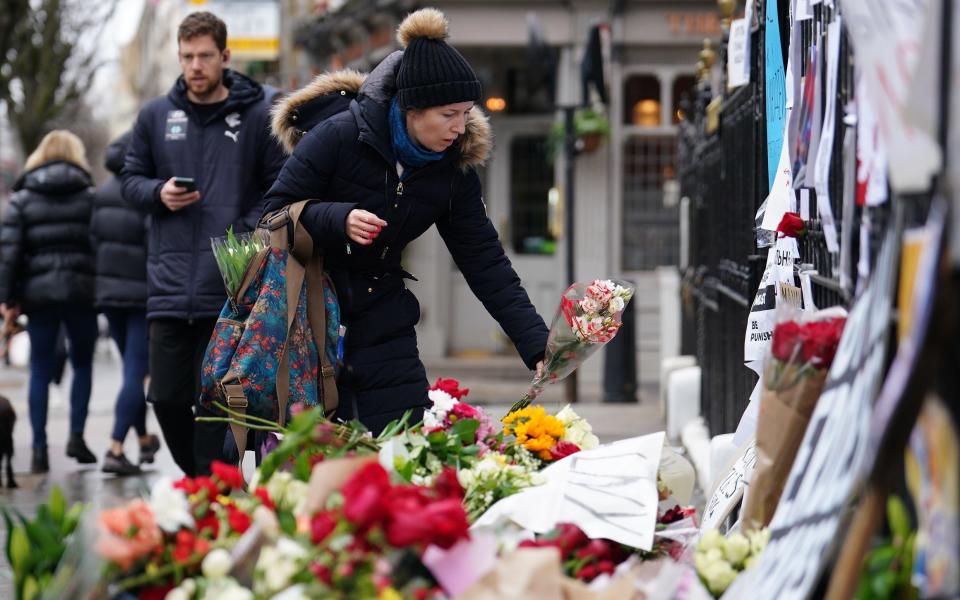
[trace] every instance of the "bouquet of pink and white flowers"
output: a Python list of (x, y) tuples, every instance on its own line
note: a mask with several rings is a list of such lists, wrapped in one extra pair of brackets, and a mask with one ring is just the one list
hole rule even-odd
[(543, 371), (534, 379), (528, 392), (511, 408), (511, 412), (524, 408), (540, 395), (546, 384), (562, 380), (582, 364), (600, 348), (614, 338), (622, 325), (622, 312), (634, 294), (634, 288), (624, 281), (597, 279), (588, 284), (574, 283), (563, 294), (552, 324), (547, 343)]

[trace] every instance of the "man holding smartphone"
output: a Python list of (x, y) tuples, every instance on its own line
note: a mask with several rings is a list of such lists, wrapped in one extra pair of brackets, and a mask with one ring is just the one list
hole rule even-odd
[(150, 345), (149, 369), (151, 377), (149, 396), (168, 446), (181, 469), (189, 476), (208, 474), (212, 460), (222, 458), (225, 428), (222, 424), (194, 423), (201, 361), (226, 295), (213, 255), (209, 238), (223, 236), (230, 226), (236, 232), (253, 230), (261, 214), (263, 196), (272, 184), (284, 162), (284, 154), (270, 134), (269, 100), (260, 84), (226, 67), (230, 57), (225, 23), (209, 12), (191, 13), (179, 24), (178, 51), (182, 73), (168, 94), (148, 102), (138, 115), (122, 174), (124, 198), (151, 215), (148, 251), (148, 313)]

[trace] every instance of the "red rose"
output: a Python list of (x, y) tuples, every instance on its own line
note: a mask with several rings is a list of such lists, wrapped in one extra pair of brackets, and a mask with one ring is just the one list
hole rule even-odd
[(242, 474), (238, 468), (216, 460), (211, 463), (211, 469), (214, 477), (231, 489), (239, 489), (243, 487), (244, 483)]
[(586, 582), (589, 582), (596, 578), (599, 573), (596, 565), (591, 563), (583, 566), (575, 573), (575, 577)]
[(797, 322), (793, 321), (786, 321), (777, 324), (774, 330), (772, 344), (772, 354), (774, 358), (784, 362), (788, 362), (795, 360), (799, 347), (802, 343), (800, 338), (801, 328)]
[(315, 545), (319, 544), (333, 532), (337, 525), (336, 520), (327, 512), (316, 514), (311, 520), (311, 540)]
[(153, 586), (142, 589), (137, 596), (138, 600), (163, 600), (166, 596), (175, 586), (168, 584), (163, 586)]
[(203, 518), (196, 521), (196, 529), (199, 534), (208, 529), (209, 529), (213, 538), (217, 538), (219, 531), (219, 521), (213, 510), (209, 510)]
[(194, 550), (199, 556), (204, 556), (208, 553), (210, 549), (210, 545), (209, 541), (204, 538), (198, 538), (195, 542), (194, 546)]
[(393, 514), (386, 528), (388, 542), (394, 547), (405, 547), (419, 544), (426, 545), (432, 544), (447, 550), (461, 539), (469, 539), (466, 514), (460, 501), (454, 498), (429, 503), (419, 511), (405, 511)]
[(614, 562), (610, 560), (601, 560), (596, 564), (598, 574), (613, 574), (615, 570), (616, 566)]
[(196, 484), (198, 493), (206, 490), (208, 500), (214, 500), (219, 494), (220, 490), (218, 486), (211, 477), (205, 476), (194, 478), (195, 485)]
[(464, 491), (458, 480), (456, 470), (447, 466), (435, 479), (433, 487), (439, 498), (451, 498), (462, 499), (464, 495)]
[(550, 450), (551, 458), (553, 460), (559, 460), (567, 456), (571, 455), (580, 451), (580, 447), (573, 443), (564, 441), (561, 441)]
[(185, 494), (190, 495), (195, 494), (198, 490), (198, 486), (193, 478), (184, 477), (173, 483), (173, 488), (182, 490)]
[(613, 550), (610, 542), (602, 539), (592, 539), (588, 544), (577, 552), (576, 556), (583, 559), (592, 558), (599, 560), (609, 560), (613, 554)]
[(562, 523), (557, 526), (558, 534), (554, 539), (557, 542), (563, 556), (565, 557), (581, 546), (588, 543), (589, 539), (583, 531), (576, 525), (569, 523)]
[(366, 464), (350, 478), (341, 490), (344, 498), (344, 516), (352, 523), (362, 529), (366, 529), (386, 517), (386, 508), (383, 500), (391, 488), (388, 475), (381, 465), (375, 462)]
[(783, 216), (776, 230), (781, 233), (786, 237), (800, 238), (806, 233), (806, 227), (805, 223), (798, 213), (786, 212)]
[(480, 414), (478, 410), (470, 405), (459, 401), (448, 413), (448, 420), (452, 416), (457, 418), (450, 420), (473, 419), (480, 419)]
[(460, 389), (458, 380), (452, 378), (448, 379), (438, 378), (435, 383), (430, 389), (443, 391), (455, 399), (459, 400), (469, 393), (469, 389)]
[(244, 533), (248, 530), (252, 523), (252, 520), (250, 516), (241, 510), (232, 505), (227, 507), (228, 515), (228, 521), (230, 528), (240, 534)]
[(825, 321), (817, 321), (806, 324), (801, 333), (802, 345), (802, 354), (804, 361), (809, 362), (819, 368), (828, 368), (831, 364), (837, 350), (845, 321), (844, 319), (832, 319)]
[(254, 494), (261, 502), (264, 506), (270, 509), (275, 511), (276, 509), (275, 505), (271, 499), (267, 490), (263, 487), (259, 487), (255, 490)]
[(325, 565), (318, 563), (313, 563), (310, 568), (313, 575), (320, 581), (326, 585), (332, 585), (333, 579), (331, 570)]

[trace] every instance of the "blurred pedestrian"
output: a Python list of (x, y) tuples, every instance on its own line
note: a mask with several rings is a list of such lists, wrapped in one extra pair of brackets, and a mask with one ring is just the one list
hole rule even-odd
[(199, 395), (199, 372), (202, 358), (227, 294), (211, 250), (210, 238), (222, 236), (231, 225), (235, 233), (254, 229), (263, 209), (263, 196), (272, 184), (285, 158), (269, 131), (269, 102), (261, 85), (227, 67), (230, 57), (225, 23), (208, 11), (189, 14), (178, 28), (178, 53), (182, 74), (167, 95), (148, 102), (137, 118), (122, 174), (124, 199), (152, 215), (149, 235), (147, 316), (149, 323), (149, 396), (166, 442), (178, 466), (189, 476), (208, 473), (211, 461), (222, 457), (226, 428), (223, 424), (194, 423), (194, 411), (206, 414), (195, 402)]
[[(114, 175), (96, 191), (91, 228), (96, 254), (96, 284), (95, 305), (107, 318), (110, 334), (121, 354), (123, 366), (123, 382), (117, 398), (110, 446), (101, 465), (104, 472), (126, 475), (139, 473), (139, 464), (151, 463), (160, 445), (158, 436), (146, 433), (146, 405), (144, 388), (148, 365), (148, 346), (146, 312), (147, 286), (146, 264), (147, 260), (147, 217), (123, 199), (119, 177), (131, 135), (128, 131), (107, 147), (105, 165)], [(138, 465), (131, 463), (123, 452), (124, 441), (131, 427), (136, 431), (139, 441), (139, 455)]]
[(281, 101), (277, 109), (277, 135), (295, 149), (268, 195), (267, 211), (310, 198), (321, 200), (307, 205), (300, 220), (323, 248), (325, 264), (335, 284), (346, 330), (344, 364), (337, 381), (340, 398), (339, 418), (360, 420), (375, 433), (410, 409), (416, 422), (428, 404), (426, 374), (418, 353), (415, 326), (420, 317), (419, 303), (403, 282), (412, 276), (401, 267), (402, 249), (434, 225), (473, 292), (510, 337), (528, 369), (541, 369), (548, 332), (505, 254), (495, 228), (486, 215), (478, 169), (486, 160), (491, 144), (490, 124), (475, 103), (482, 98), (481, 84), (471, 66), (457, 50), (445, 42), (448, 24), (441, 12), (425, 8), (405, 18), (397, 35), (405, 49), (387, 56), (366, 79), (348, 109), (325, 120), (304, 135), (298, 119), (289, 118), (297, 108), (323, 94), (337, 94), (338, 87), (324, 85), (325, 80), (345, 79), (344, 75), (327, 75)]
[(55, 372), (57, 338), (62, 324), (66, 331), (69, 359), (73, 372), (70, 394), (70, 432), (65, 454), (83, 464), (95, 463), (96, 459), (83, 438), (92, 383), (92, 363), (98, 328), (93, 302), (95, 268), (89, 228), (93, 199), (92, 181), (83, 143), (77, 136), (67, 130), (54, 130), (45, 136), (38, 147), (27, 159), (24, 172), (17, 181), (0, 232), (0, 310), (14, 317), (22, 311), (28, 318), (27, 330), (30, 341), (29, 415), (33, 431), (32, 473), (43, 473), (49, 470), (46, 430), (49, 387)]

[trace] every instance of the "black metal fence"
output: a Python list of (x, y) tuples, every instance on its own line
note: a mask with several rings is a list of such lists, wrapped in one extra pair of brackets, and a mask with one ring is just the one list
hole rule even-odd
[[(720, 110), (719, 125), (714, 131), (707, 131), (707, 105), (715, 92), (701, 82), (696, 99), (691, 99), (686, 122), (681, 126), (678, 152), (681, 195), (689, 199), (689, 265), (683, 277), (683, 353), (695, 354), (702, 369), (701, 397), (702, 409), (712, 435), (734, 431), (758, 377), (743, 365), (744, 336), (749, 310), (766, 262), (766, 250), (758, 250), (754, 216), (768, 193), (765, 98), (763, 4), (759, 3), (758, 26), (751, 31), (751, 82), (726, 95)], [(800, 264), (817, 271), (812, 277), (814, 301), (819, 308), (849, 303), (853, 291), (849, 282), (855, 282), (860, 223), (863, 210), (873, 210), (873, 220), (884, 220), (890, 202), (876, 209), (856, 209), (843, 213), (845, 167), (842, 154), (845, 134), (844, 110), (854, 95), (853, 58), (845, 32), (841, 41), (836, 102), (837, 110), (829, 184), (831, 205), (839, 235), (849, 236), (851, 259), (841, 266), (838, 253), (829, 253), (816, 207), (816, 194), (811, 188), (809, 233), (800, 245)], [(816, 4), (814, 18), (802, 23), (799, 39), (803, 57), (836, 17), (836, 9)], [(790, 36), (786, 26), (787, 2), (780, 1), (781, 37), (785, 45)], [(826, 76), (823, 60), (819, 77)], [(721, 54), (720, 69), (727, 71)], [(844, 218), (850, 221), (844, 229)]]

